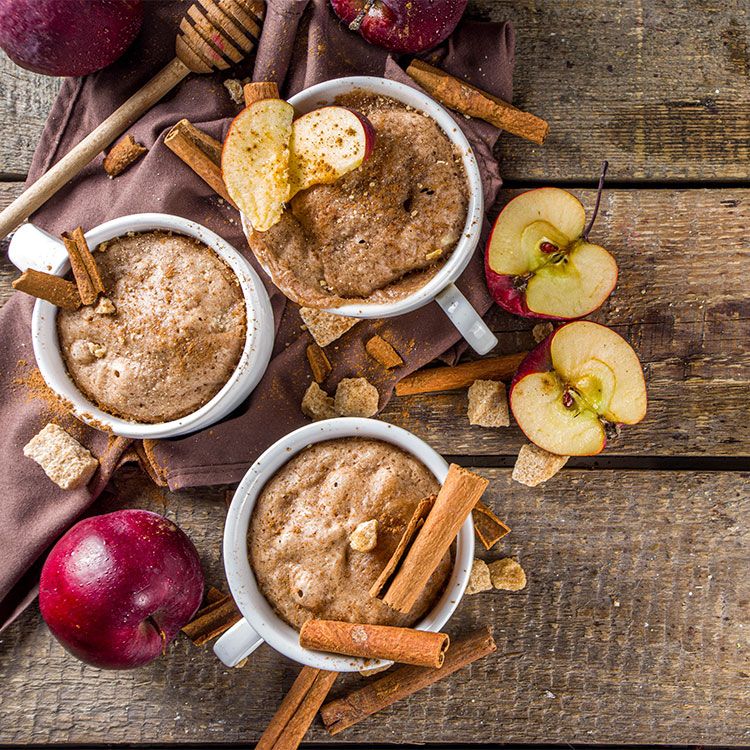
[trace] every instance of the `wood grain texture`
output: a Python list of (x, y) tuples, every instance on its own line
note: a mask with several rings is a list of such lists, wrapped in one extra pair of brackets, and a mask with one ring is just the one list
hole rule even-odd
[[(486, 559), (513, 556), (526, 569), (529, 585), (520, 593), (487, 593), (465, 598), (446, 631), (455, 636), (487, 623), (493, 626), (499, 653), (340, 734), (340, 742), (514, 742), (748, 745), (747, 708), (750, 695), (750, 583), (746, 574), (750, 527), (750, 474), (564, 470), (547, 484), (533, 490), (510, 482), (510, 470), (478, 469), (492, 482), (484, 498), (514, 529)], [(51, 638), (34, 607), (0, 637), (0, 680), (4, 686), (0, 712), (0, 743), (171, 743), (251, 742), (258, 739), (299, 669), (264, 646), (241, 669), (224, 669), (208, 649), (198, 649), (181, 637), (166, 659), (137, 671), (103, 672), (79, 663)], [(98, 508), (106, 511), (122, 505), (140, 505), (165, 513), (191, 536), (201, 555), (209, 583), (224, 586), (219, 556), (224, 515), (223, 490), (163, 495), (130, 474), (120, 474), (116, 499)], [(363, 678), (350, 676), (335, 684), (332, 698)], [(318, 720), (307, 740), (322, 742), (328, 739)]]
[[(476, 18), (513, 21), (517, 30), (514, 104), (550, 122), (550, 134), (544, 146), (531, 145), (509, 135), (501, 139), (502, 175), (513, 180), (595, 180), (601, 158), (609, 158), (611, 179), (694, 180), (710, 179), (747, 180), (746, 162), (750, 156), (750, 46), (746, 0), (732, 0), (716, 5), (696, 4), (694, 0), (613, 0), (560, 3), (553, 0), (471, 0), (468, 13)], [(33, 151), (60, 81), (18, 69), (0, 55), (0, 173), (26, 174)]]
[[(7, 257), (8, 239), (0, 240), (0, 308), (4, 304), (13, 292), (11, 283), (20, 273)], [(0, 182), (0, 211), (11, 203), (23, 190), (23, 182)]]

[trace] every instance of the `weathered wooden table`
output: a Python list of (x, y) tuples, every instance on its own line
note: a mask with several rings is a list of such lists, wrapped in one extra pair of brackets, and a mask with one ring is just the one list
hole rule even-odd
[[(519, 429), (487, 430), (467, 427), (464, 392), (395, 399), (381, 418), (408, 427), (442, 452), (492, 478), (489, 500), (514, 529), (498, 552), (520, 558), (530, 578), (523, 593), (474, 596), (465, 600), (451, 629), (455, 632), (486, 621), (493, 625), (500, 653), (352, 728), (338, 739), (351, 743), (475, 743), (750, 744), (750, 256), (750, 44), (747, 0), (707, 3), (696, 0), (584, 0), (580, 2), (475, 0), (472, 14), (517, 22), (516, 102), (551, 121), (551, 135), (543, 148), (503, 136), (499, 149), (509, 189), (551, 184), (572, 188), (590, 206), (600, 160), (611, 160), (611, 176), (595, 238), (615, 253), (622, 270), (617, 290), (595, 318), (612, 326), (635, 344), (648, 372), (650, 414), (598, 458), (572, 461), (557, 478), (535, 490), (510, 482), (510, 468), (523, 439)], [(0, 638), (0, 743), (247, 743), (256, 740), (297, 672), (294, 666), (264, 646), (243, 669), (226, 670), (211, 653), (180, 639), (167, 658), (135, 672), (104, 672), (82, 665), (54, 642), (34, 606)], [(0, 62), (0, 204), (18, 194), (58, 82), (19, 71), (4, 58)], [(116, 484), (119, 497), (164, 512), (187, 530), (201, 551), (210, 581), (221, 582), (220, 541), (225, 510), (220, 489), (161, 496), (136, 475), (121, 474)], [(502, 351), (517, 351), (532, 344), (529, 323), (504, 315), (497, 326)], [(8, 297), (13, 269), (4, 259), (0, 266), (2, 299)], [(328, 735), (316, 724), (307, 740), (325, 743)]]

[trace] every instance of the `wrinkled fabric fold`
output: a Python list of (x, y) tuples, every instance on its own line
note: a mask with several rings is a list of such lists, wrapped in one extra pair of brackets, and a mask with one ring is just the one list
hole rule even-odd
[[(278, 81), (286, 97), (323, 80), (348, 75), (381, 75), (413, 85), (396, 60), (384, 50), (371, 46), (340, 23), (324, 0), (273, 0), (269, 6), (257, 54), (228, 72), (187, 78), (129, 130), (150, 151), (117, 179), (109, 180), (101, 168), (101, 155), (33, 216), (32, 222), (55, 235), (81, 224), (85, 229), (130, 213), (161, 212), (190, 218), (214, 230), (251, 259), (271, 297), (277, 336), (267, 375), (246, 402), (223, 422), (195, 435), (155, 444), (148, 453), (172, 489), (238, 481), (258, 455), (278, 438), (307, 422), (299, 406), (311, 377), (304, 352), (311, 338), (303, 329), (297, 306), (284, 298), (250, 256), (237, 214), (163, 145), (164, 134), (183, 116), (215, 137), (222, 138), (238, 108), (229, 97), (222, 81), (230, 77)], [(126, 445), (70, 418), (45, 389), (35, 365), (30, 335), (32, 300), (18, 292), (0, 311), (0, 417), (5, 427), (0, 437), (0, 629), (33, 599), (38, 564), (45, 550), (88, 509), (109, 480)], [(138, 41), (114, 66), (86, 78), (65, 80), (49, 116), (30, 168), (31, 183), (173, 57), (176, 28), (187, 4), (176, 1), (147, 4), (147, 19)], [(361, 322), (328, 349), (333, 370), (324, 384), (331, 392), (341, 377), (365, 376), (379, 388), (381, 408), (389, 400), (397, 379), (450, 351), (459, 342), (459, 335), (434, 304), (395, 319)], [(511, 97), (514, 37), (510, 25), (464, 21), (449, 41), (425, 58), (507, 100)], [(95, 454), (105, 466), (85, 489), (65, 493), (50, 482), (38, 466), (22, 456), (23, 445), (50, 420), (60, 423)], [(484, 122), (455, 118), (468, 137), (480, 163), (487, 207), (493, 203), (501, 183), (498, 166), (491, 153), (499, 131)], [(478, 250), (457, 285), (482, 315), (491, 305), (484, 282), (481, 254)], [(406, 362), (397, 375), (383, 370), (365, 352), (364, 343), (377, 332), (391, 342)]]

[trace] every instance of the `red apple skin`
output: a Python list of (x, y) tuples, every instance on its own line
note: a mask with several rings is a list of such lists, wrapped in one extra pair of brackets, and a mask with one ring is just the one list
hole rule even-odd
[(144, 665), (160, 656), (182, 627), (193, 617), (203, 598), (204, 579), (197, 551), (186, 535), (175, 525), (158, 514), (143, 510), (123, 510), (84, 519), (71, 528), (56, 544), (45, 561), (40, 578), (39, 602), (42, 615), (53, 634), (67, 650), (84, 662), (106, 669), (132, 668)]
[(365, 115), (354, 109), (347, 108), (358, 118), (362, 125), (365, 135), (365, 152), (363, 161), (366, 161), (371, 155), (375, 147), (376, 135), (376, 131), (370, 120)]
[(109, 65), (122, 55), (139, 33), (143, 21), (144, 9), (142, 0), (0, 0), (0, 46), (17, 65), (35, 72), (55, 76), (82, 76)]
[[(366, 41), (394, 52), (405, 53), (418, 53), (431, 48), (443, 41), (452, 33), (459, 21), (467, 5), (467, 0), (376, 0), (363, 20), (358, 31)], [(332, 7), (337, 15), (348, 25), (356, 19), (365, 5), (365, 0), (331, 0)]]

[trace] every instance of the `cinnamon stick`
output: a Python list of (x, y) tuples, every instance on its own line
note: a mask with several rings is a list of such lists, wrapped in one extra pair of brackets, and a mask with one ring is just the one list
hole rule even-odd
[(266, 99), (279, 99), (280, 95), (278, 87), (275, 82), (252, 82), (244, 85), (243, 90), (245, 102), (245, 106), (248, 106), (254, 102)]
[(306, 350), (306, 354), (314, 380), (319, 384), (323, 382), (332, 369), (329, 359), (321, 347), (316, 343), (311, 343)]
[(377, 712), (450, 675), (471, 663), (495, 651), (496, 646), (489, 628), (484, 628), (455, 642), (447, 653), (443, 666), (439, 669), (423, 667), (407, 666), (389, 672), (382, 677), (368, 683), (363, 687), (324, 705), (321, 710), (321, 717), (326, 728), (331, 735), (335, 735)]
[(300, 673), (269, 724), (256, 746), (256, 750), (293, 750), (298, 747), (338, 675), (336, 672), (329, 672), (305, 666)]
[(78, 289), (75, 284), (58, 276), (29, 268), (16, 279), (12, 283), (13, 288), (17, 290), (46, 301), (63, 309), (75, 310), (81, 307), (82, 303)]
[(475, 505), (472, 512), (474, 527), (476, 533), (484, 547), (488, 550), (492, 548), (496, 543), (511, 531), (509, 527), (495, 515), (493, 511), (480, 500)]
[(528, 352), (520, 352), (515, 354), (506, 355), (469, 362), (454, 366), (437, 367), (418, 371), (404, 378), (396, 384), (395, 391), (398, 396), (413, 395), (434, 392), (440, 392), (467, 388), (476, 380), (482, 379), (489, 380), (510, 380)]
[(451, 640), (447, 634), (416, 630), (409, 628), (314, 619), (305, 622), (300, 632), (299, 643), (304, 648), (370, 659), (381, 659), (420, 666), (441, 667)]
[(62, 234), (62, 239), (69, 257), (71, 266), (82, 302), (85, 306), (96, 302), (98, 295), (105, 292), (105, 288), (95, 260), (88, 247), (82, 227), (78, 226), (73, 232), (66, 232)]
[(486, 479), (452, 463), (445, 481), (438, 493), (433, 506), (382, 598), (390, 607), (405, 614), (409, 613), (443, 557), (448, 551), (460, 528), (489, 483)]
[(220, 142), (196, 128), (188, 120), (184, 119), (174, 125), (164, 138), (165, 145), (182, 160), (218, 194), (231, 205), (236, 208), (225, 187), (220, 167), (222, 146)]
[(148, 149), (135, 141), (132, 135), (128, 134), (115, 144), (103, 160), (103, 168), (110, 178), (114, 178), (123, 172), (132, 164), (143, 155), (148, 152)]
[(242, 618), (231, 595), (227, 594), (209, 604), (197, 612), (193, 620), (182, 628), (182, 632), (190, 638), (196, 646), (201, 646), (225, 632)]
[(520, 110), (499, 98), (424, 62), (414, 59), (405, 72), (414, 80), (431, 96), (450, 108), (462, 114), (482, 119), (503, 130), (541, 145), (544, 141), (549, 130), (549, 123), (534, 115)]
[(395, 576), (402, 560), (410, 548), (417, 534), (421, 529), (436, 499), (435, 494), (421, 500), (416, 507), (408, 524), (393, 554), (378, 578), (370, 589), (370, 596), (374, 598), (382, 598), (381, 593), (388, 587)]

